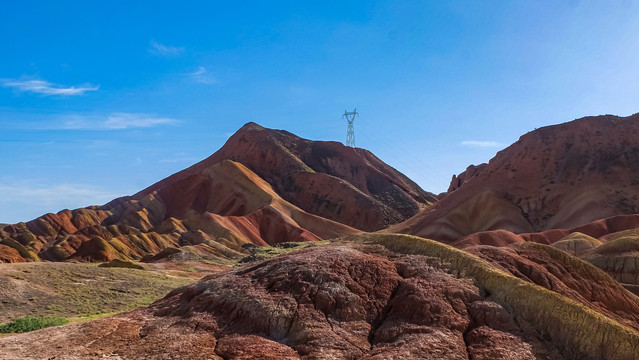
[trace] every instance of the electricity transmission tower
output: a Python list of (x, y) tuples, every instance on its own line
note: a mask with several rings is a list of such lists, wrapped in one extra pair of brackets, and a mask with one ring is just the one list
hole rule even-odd
[(352, 112), (347, 112), (346, 109), (344, 113), (341, 117), (346, 119), (348, 123), (347, 133), (346, 146), (355, 147), (355, 143), (354, 126), (353, 124), (356, 116), (360, 116), (359, 115), (355, 108)]

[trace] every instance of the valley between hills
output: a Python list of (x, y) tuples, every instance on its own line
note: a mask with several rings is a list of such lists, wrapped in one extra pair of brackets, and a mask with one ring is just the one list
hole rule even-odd
[(0, 337), (0, 358), (220, 359), (639, 359), (639, 133), (639, 115), (620, 117), (604, 114), (530, 131), (485, 164), (471, 165), (465, 172), (453, 176), (447, 193), (431, 194), (365, 149), (346, 147), (342, 143), (306, 140), (288, 132), (248, 123), (231, 136), (223, 147), (204, 160), (131, 195), (113, 200), (105, 204), (47, 214), (26, 222), (0, 226), (0, 324), (28, 316), (61, 317), (71, 322), (24, 333), (14, 332)]

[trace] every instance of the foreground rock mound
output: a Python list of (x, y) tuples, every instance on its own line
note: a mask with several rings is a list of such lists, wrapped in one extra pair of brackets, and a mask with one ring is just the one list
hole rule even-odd
[(582, 118), (568, 123), (541, 128), (521, 136), (519, 140), (499, 153), (487, 164), (469, 168), (466, 172), (454, 177), (450, 187), (450, 192), (434, 206), (389, 231), (407, 233), (444, 241), (451, 241), (479, 231), (503, 229), (516, 233), (536, 232), (559, 228), (572, 228), (595, 220), (618, 215), (639, 213), (639, 155), (639, 113), (625, 118), (608, 115)]
[[(250, 264), (222, 274), (210, 276), (195, 284), (177, 289), (149, 308), (109, 318), (0, 339), (0, 352), (12, 356), (28, 348), (35, 357), (85, 358), (116, 355), (124, 359), (197, 358), (227, 359), (260, 358), (287, 359), (377, 359), (400, 358), (449, 359), (555, 359), (576, 358), (599, 359), (639, 359), (639, 334), (635, 317), (619, 322), (624, 312), (639, 307), (639, 299), (620, 287), (612, 289), (610, 299), (625, 298), (624, 306), (616, 305), (604, 296), (587, 298), (585, 290), (559, 278), (552, 286), (563, 286), (564, 290), (555, 293), (544, 286), (550, 285), (523, 276), (506, 264), (500, 269), (477, 257), (436, 242), (407, 236), (367, 235), (350, 238), (350, 242), (306, 248), (284, 256)], [(585, 266), (587, 270), (577, 271), (576, 280), (606, 276), (601, 271), (566, 254), (568, 259), (555, 260), (539, 251), (528, 254), (570, 271)], [(563, 294), (569, 290), (578, 295), (574, 301)]]

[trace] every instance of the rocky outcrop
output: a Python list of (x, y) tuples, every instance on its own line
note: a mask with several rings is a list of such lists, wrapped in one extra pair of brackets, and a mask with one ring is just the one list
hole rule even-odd
[(20, 254), (17, 250), (12, 247), (2, 244), (0, 244), (0, 263), (7, 263), (24, 262), (25, 260)]
[(466, 182), (479, 174), (486, 168), (488, 164), (484, 163), (476, 166), (474, 165), (469, 165), (466, 170), (458, 175), (453, 175), (448, 189), (448, 193), (450, 193), (462, 186)]
[[(639, 161), (639, 113), (625, 118), (608, 115), (582, 118), (568, 123), (541, 128), (521, 136), (519, 140), (499, 153), (480, 169), (474, 168), (454, 179), (450, 193), (433, 206), (401, 224), (393, 226), (387, 231), (412, 234), (444, 241), (452, 241), (475, 232), (502, 229), (517, 233), (539, 232), (559, 228), (573, 228), (595, 220), (618, 215), (639, 213), (639, 169), (636, 165)], [(467, 222), (481, 215), (488, 222)]]
[(639, 298), (625, 290), (621, 284), (614, 280), (603, 271), (579, 259), (552, 247), (535, 243), (527, 242), (504, 247), (483, 246), (471, 247), (466, 250), (486, 260), (497, 267), (517, 277), (531, 282), (560, 294), (616, 321), (635, 330), (639, 330)]
[[(337, 244), (305, 248), (277, 258), (256, 262), (202, 279), (199, 283), (177, 289), (149, 308), (118, 316), (0, 339), (0, 351), (9, 356), (21, 353), (29, 343), (30, 354), (41, 358), (64, 356), (71, 358), (114, 356), (130, 359), (143, 357), (149, 359), (178, 357), (187, 358), (353, 358), (372, 359), (405, 358), (488, 359), (502, 358), (537, 359), (587, 358), (592, 359), (639, 359), (639, 336), (637, 319), (639, 300), (599, 270), (563, 252), (543, 245), (527, 244), (511, 254), (502, 253), (506, 248), (485, 247), (476, 253), (492, 262), (437, 242), (408, 236), (371, 234), (355, 236)], [(601, 292), (583, 285), (601, 280), (607, 291)]]
[(583, 257), (589, 254), (596, 248), (602, 245), (602, 242), (597, 239), (582, 233), (578, 232), (574, 232), (562, 239), (552, 244), (554, 248), (568, 252), (577, 257)]

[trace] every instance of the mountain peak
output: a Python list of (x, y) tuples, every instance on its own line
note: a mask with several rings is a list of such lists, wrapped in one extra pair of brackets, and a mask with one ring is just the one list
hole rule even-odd
[(265, 129), (265, 128), (258, 124), (254, 122), (249, 122), (245, 124), (237, 131), (260, 131)]

